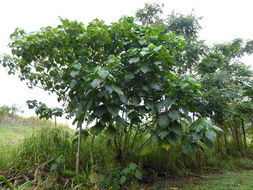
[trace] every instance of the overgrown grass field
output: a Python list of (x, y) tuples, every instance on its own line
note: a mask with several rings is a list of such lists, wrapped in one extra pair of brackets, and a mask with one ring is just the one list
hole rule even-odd
[[(58, 189), (89, 189), (92, 184), (96, 183), (99, 189), (123, 189), (120, 185), (120, 177), (122, 174), (122, 168), (115, 163), (115, 150), (111, 149), (106, 146), (110, 146), (108, 139), (103, 135), (98, 136), (94, 145), (94, 159), (95, 161), (93, 170), (96, 172), (92, 174), (89, 162), (89, 146), (90, 138), (82, 140), (81, 158), (83, 161), (81, 167), (83, 172), (77, 175), (74, 171), (75, 167), (76, 141), (72, 131), (65, 127), (43, 126), (35, 127), (13, 126), (1, 125), (1, 130), (0, 137), (1, 141), (0, 146), (0, 175), (4, 174), (9, 178), (16, 176), (16, 180), (10, 181), (19, 187), (25, 184), (28, 188), (47, 189), (53, 188)], [(211, 166), (220, 170), (229, 171), (236, 168), (237, 172), (214, 173), (210, 175), (202, 174), (206, 177), (202, 177), (201, 170), (192, 168), (197, 167), (191, 156), (185, 157), (181, 154), (178, 147), (174, 147), (167, 151), (163, 150), (158, 150), (144, 157), (140, 160), (132, 158), (135, 162), (141, 164), (144, 180), (140, 181), (139, 188), (146, 189), (174, 189), (195, 190), (199, 189), (204, 190), (212, 189), (217, 190), (227, 189), (236, 190), (248, 190), (252, 188), (252, 184), (253, 171), (240, 171), (240, 169), (253, 169), (253, 161), (248, 159), (239, 159), (229, 158), (223, 159), (213, 156), (210, 152), (205, 154), (210, 158), (205, 161), (206, 167)], [(193, 171), (197, 172), (197, 176), (192, 181), (191, 175)], [(12, 143), (8, 142), (12, 142), (11, 138), (19, 139)], [(183, 181), (181, 176), (186, 176)], [(1, 167), (6, 169), (1, 171)], [(23, 174), (26, 178), (21, 177)], [(133, 179), (131, 176), (127, 176)]]
[(34, 131), (34, 127), (30, 126), (12, 126), (8, 125), (0, 124), (0, 144), (3, 143), (12, 143), (12, 144), (16, 143), (21, 140), (26, 136), (30, 134)]

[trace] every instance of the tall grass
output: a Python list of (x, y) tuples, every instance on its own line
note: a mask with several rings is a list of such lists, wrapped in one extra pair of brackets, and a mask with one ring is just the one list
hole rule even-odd
[[(91, 183), (94, 179), (89, 179), (91, 165), (90, 160), (90, 147), (91, 137), (82, 139), (80, 175), (74, 174), (75, 166), (75, 156), (77, 147), (73, 131), (65, 127), (40, 127), (24, 139), (18, 144), (11, 145), (0, 141), (0, 166), (10, 170), (14, 174), (28, 174), (38, 179), (36, 183), (40, 183), (39, 187), (43, 189), (52, 188), (64, 189), (77, 186), (84, 187), (81, 184)], [(186, 154), (182, 153), (180, 144), (176, 146), (172, 146), (167, 150), (157, 147), (153, 147), (153, 151), (145, 156), (141, 156), (139, 151), (135, 152), (135, 155), (129, 155), (129, 161), (137, 163), (141, 168), (146, 179), (159, 177), (159, 178), (177, 174), (181, 175), (200, 169), (199, 162), (197, 154)], [(96, 182), (92, 182), (97, 184), (101, 189), (120, 189), (119, 180), (123, 168), (117, 160), (118, 151), (113, 144), (112, 139), (105, 134), (102, 133), (95, 137), (94, 146), (94, 162), (93, 171), (96, 175)], [(232, 169), (236, 168), (253, 169), (253, 161), (248, 159), (235, 159), (231, 157), (222, 157), (222, 155), (216, 155), (211, 151), (204, 151), (202, 155), (203, 166), (206, 167), (226, 169)], [(136, 138), (136, 145), (135, 149), (139, 147), (146, 141), (146, 138)], [(44, 174), (39, 177), (37, 171)]]
[(0, 168), (2, 167), (7, 168), (8, 165), (10, 160), (12, 160), (12, 156), (11, 154), (14, 148), (14, 145), (12, 144), (6, 143), (2, 141), (0, 141)]
[(35, 169), (42, 165), (48, 166), (52, 162), (59, 157), (62, 156), (65, 158), (66, 162), (65, 164), (70, 168), (71, 168), (74, 162), (74, 158), (75, 150), (73, 146), (71, 140), (70, 132), (61, 128), (47, 127), (42, 127), (26, 138), (9, 153), (9, 155), (13, 159), (9, 160), (8, 167), (14, 169), (15, 171), (20, 173), (30, 171), (28, 170)]

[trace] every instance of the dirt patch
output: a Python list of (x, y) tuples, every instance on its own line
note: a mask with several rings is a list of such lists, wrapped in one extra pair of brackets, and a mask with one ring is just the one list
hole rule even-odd
[(210, 168), (206, 169), (200, 173), (196, 173), (186, 174), (182, 176), (168, 176), (165, 178), (157, 178), (152, 180), (152, 183), (148, 183), (144, 184), (141, 185), (141, 188), (147, 190), (153, 190), (157, 189), (162, 190), (178, 190), (182, 189), (188, 184), (198, 184), (201, 182), (208, 180), (218, 179), (218, 177), (215, 177), (215, 174), (220, 174), (224, 173), (220, 170), (216, 169), (208, 169)]

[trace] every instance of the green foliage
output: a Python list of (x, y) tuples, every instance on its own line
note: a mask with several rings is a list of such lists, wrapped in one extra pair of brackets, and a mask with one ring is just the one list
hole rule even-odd
[(3, 117), (5, 114), (10, 115), (15, 115), (20, 112), (22, 112), (18, 106), (17, 108), (17, 105), (8, 106), (4, 105), (5, 106), (1, 106), (0, 109), (0, 117)]
[(183, 144), (182, 151), (185, 153), (193, 152), (197, 152), (201, 150), (203, 150), (203, 144), (209, 148), (212, 149), (213, 147), (213, 143), (216, 139), (216, 133), (219, 132), (223, 132), (220, 128), (213, 125), (211, 121), (206, 119), (207, 118), (200, 118), (189, 127), (188, 132), (186, 138), (183, 138)]
[(145, 26), (150, 25), (158, 27), (159, 26), (162, 24), (163, 24), (163, 19), (161, 19), (161, 15), (163, 12), (162, 7), (163, 9), (163, 5), (164, 4), (160, 5), (156, 3), (151, 4), (145, 3), (144, 6), (144, 8), (140, 9), (137, 10), (135, 16), (137, 20), (137, 21), (141, 22), (141, 24)]
[(138, 185), (139, 187), (138, 180), (142, 180), (143, 175), (138, 165), (132, 162), (127, 166), (127, 167), (123, 169), (121, 173), (120, 184), (122, 185), (126, 183), (128, 181), (130, 184), (131, 189), (137, 189)]
[(113, 167), (107, 166), (109, 167), (104, 169), (107, 170), (103, 173), (105, 174), (100, 174), (100, 179), (99, 177), (98, 183), (101, 187), (103, 189), (112, 189), (119, 190), (121, 188), (120, 181), (121, 169), (117, 167)]
[(163, 6), (153, 3), (155, 4), (145, 4), (143, 9), (139, 9), (136, 13), (136, 17), (137, 21), (141, 21), (142, 25), (147, 25), (151, 26), (155, 28), (161, 28), (165, 31), (169, 33), (174, 33), (178, 35), (183, 35), (185, 39), (186, 43), (184, 50), (185, 51), (177, 52), (174, 54), (177, 65), (175, 68), (179, 73), (185, 73), (189, 72), (192, 73), (196, 68), (202, 59), (205, 55), (209, 48), (204, 42), (198, 39), (198, 34), (201, 28), (200, 22), (201, 18), (194, 15), (193, 11), (190, 14), (186, 15), (181, 14), (172, 12), (170, 15), (163, 19), (160, 14), (163, 12), (162, 8)]
[(197, 35), (201, 28), (201, 25), (199, 24), (199, 20), (202, 19), (197, 17), (192, 13), (186, 16), (182, 14), (176, 14), (173, 12), (170, 16), (169, 14), (168, 21), (167, 30), (175, 33), (178, 35), (182, 35), (186, 37), (187, 39), (192, 38), (192, 39), (197, 38)]
[[(195, 103), (202, 94), (200, 84), (194, 75), (181, 75), (173, 70), (177, 65), (173, 56), (184, 51), (185, 42), (184, 38), (173, 33), (166, 33), (165, 29), (146, 26), (140, 26), (134, 23), (134, 18), (127, 17), (121, 19), (117, 22), (107, 25), (102, 21), (94, 20), (85, 27), (82, 23), (61, 19), (61, 24), (54, 28), (47, 27), (33, 33), (27, 33), (21, 30), (16, 30), (12, 35), (12, 41), (11, 45), (13, 56), (4, 56), (3, 64), (12, 74), (19, 73), (21, 80), (27, 80), (30, 87), (40, 86), (44, 90), (54, 93), (58, 96), (58, 100), (65, 104), (68, 117), (74, 117), (74, 123), (79, 123), (78, 128), (84, 121), (91, 125), (90, 134), (97, 135), (108, 128), (116, 130), (116, 134), (121, 134), (116, 138), (115, 145), (120, 152), (119, 161), (123, 159), (125, 164), (127, 158), (138, 150), (134, 150), (136, 138), (142, 127), (151, 134), (152, 139), (157, 139), (158, 144), (167, 147), (177, 144), (181, 134), (182, 126), (178, 121), (183, 118), (191, 122), (189, 114), (197, 109)], [(35, 101), (29, 101), (30, 107), (36, 107), (40, 116), (50, 118), (53, 111), (42, 104)], [(146, 119), (152, 124), (152, 128), (145, 128)], [(130, 141), (132, 132), (136, 133), (134, 138)], [(92, 157), (93, 151), (89, 151)], [(92, 149), (93, 140), (90, 147)]]
[(5, 106), (0, 106), (0, 123), (7, 123), (11, 121), (13, 117), (14, 118), (17, 117), (17, 114), (22, 112), (22, 110), (16, 105), (9, 106), (3, 105)]
[(40, 119), (44, 119), (49, 120), (47, 119), (52, 119), (53, 116), (57, 117), (61, 117), (63, 114), (63, 110), (60, 108), (48, 108), (45, 103), (38, 102), (35, 100), (29, 100), (28, 99), (27, 104), (30, 110), (31, 109), (35, 109), (36, 115), (38, 115)]

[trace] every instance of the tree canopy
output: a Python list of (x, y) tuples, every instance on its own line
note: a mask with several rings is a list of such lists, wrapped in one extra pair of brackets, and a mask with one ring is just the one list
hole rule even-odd
[[(182, 149), (184, 153), (197, 152), (203, 149), (203, 144), (208, 147), (212, 147), (212, 143), (216, 137), (216, 132), (221, 132), (221, 129), (212, 124), (222, 125), (231, 120), (237, 118), (236, 111), (243, 109), (249, 120), (249, 111), (244, 107), (252, 103), (252, 71), (238, 60), (245, 54), (252, 54), (253, 42), (236, 39), (231, 42), (223, 44), (217, 44), (211, 47), (207, 46), (204, 41), (198, 39), (198, 33), (201, 28), (199, 22), (200, 18), (193, 14), (185, 15), (173, 13), (165, 19), (161, 19), (162, 6), (155, 4), (151, 5), (146, 4), (144, 8), (137, 11), (135, 19), (142, 24), (137, 24), (134, 17), (125, 17), (111, 24), (106, 24), (101, 20), (95, 19), (86, 26), (80, 22), (61, 19), (61, 23), (55, 27), (44, 27), (37, 31), (28, 33), (21, 29), (16, 29), (11, 36), (12, 41), (9, 46), (12, 50), (12, 55), (6, 55), (2, 61), (2, 65), (8, 70), (9, 74), (17, 74), (21, 80), (25, 80), (30, 88), (39, 87), (58, 96), (58, 101), (62, 103), (68, 116), (74, 118), (74, 123), (78, 123), (81, 137), (82, 123), (89, 125), (89, 133), (94, 137), (105, 131), (111, 134), (115, 134), (115, 146), (119, 149), (126, 148), (122, 144), (131, 144), (125, 155), (132, 154), (142, 148), (147, 142), (133, 150), (134, 142), (137, 135), (148, 135), (151, 146), (158, 145), (166, 149), (170, 146), (175, 145), (180, 141), (184, 144)], [(135, 133), (132, 143), (129, 137)]]

